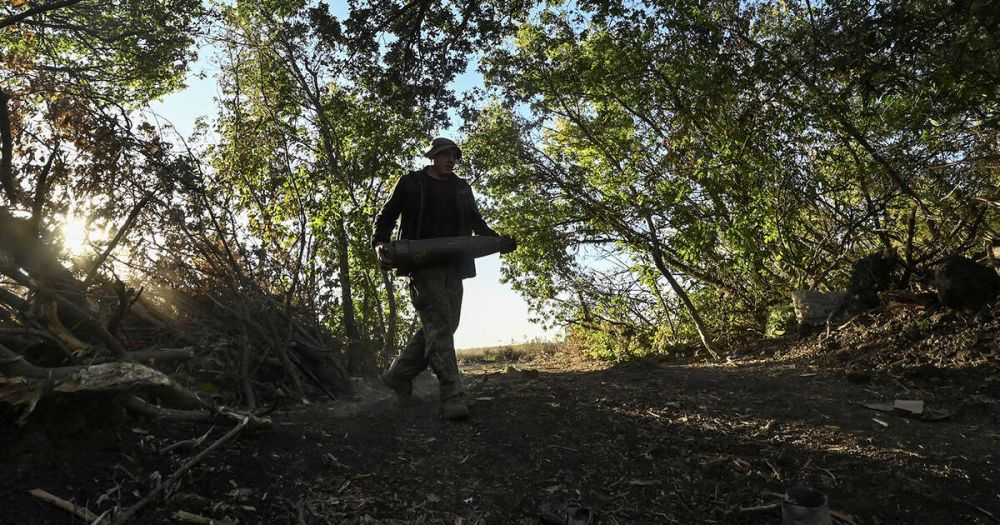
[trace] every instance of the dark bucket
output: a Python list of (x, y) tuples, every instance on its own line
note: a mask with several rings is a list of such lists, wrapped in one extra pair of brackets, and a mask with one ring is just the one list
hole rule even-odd
[(782, 525), (833, 525), (828, 504), (828, 498), (826, 494), (809, 487), (795, 487), (787, 490), (784, 499), (781, 504), (782, 518)]

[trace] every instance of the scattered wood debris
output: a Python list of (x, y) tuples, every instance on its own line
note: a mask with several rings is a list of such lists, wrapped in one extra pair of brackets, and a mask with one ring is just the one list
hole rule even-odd
[(97, 522), (100, 518), (86, 507), (78, 505), (58, 497), (42, 489), (34, 489), (29, 491), (32, 496), (54, 505), (83, 519), (89, 523)]

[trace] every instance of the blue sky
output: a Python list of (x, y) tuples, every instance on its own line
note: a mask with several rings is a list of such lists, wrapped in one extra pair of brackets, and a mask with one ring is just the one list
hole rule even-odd
[[(538, 338), (551, 339), (556, 335), (528, 321), (528, 304), (508, 286), (500, 283), (500, 255), (477, 259), (478, 277), (466, 280), (461, 323), (455, 335), (456, 348), (462, 349), (522, 342)], [(190, 138), (196, 120), (200, 117), (211, 118), (215, 116), (217, 89), (215, 75), (219, 69), (212, 63), (213, 48), (205, 47), (199, 51), (199, 59), (193, 66), (186, 81), (186, 88), (152, 104), (149, 108), (153, 116), (163, 124), (171, 124), (184, 139)], [(452, 86), (461, 91), (467, 90), (482, 84), (482, 78), (475, 69), (477, 61), (473, 60), (469, 69)], [(439, 130), (438, 134), (459, 139), (456, 129), (463, 123), (454, 118), (453, 126)], [(343, 6), (333, 6), (336, 13)]]

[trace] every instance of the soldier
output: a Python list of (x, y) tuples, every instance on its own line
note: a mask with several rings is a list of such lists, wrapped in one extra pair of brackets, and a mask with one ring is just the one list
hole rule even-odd
[[(462, 279), (474, 277), (476, 272), (473, 258), (468, 257), (449, 264), (416, 268), (409, 271), (411, 299), (422, 325), (382, 377), (383, 382), (397, 393), (401, 404), (412, 403), (413, 378), (429, 366), (438, 378), (440, 385), (441, 413), (447, 420), (465, 419), (469, 414), (456, 358), (453, 336), (459, 324), (463, 291)], [(470, 235), (493, 236), (499, 235), (487, 225), (478, 210), (470, 185), (453, 172), (462, 155), (459, 145), (446, 138), (435, 138), (425, 156), (433, 163), (402, 177), (375, 219), (373, 242), (382, 269), (392, 268), (393, 262), (384, 248), (400, 216), (399, 238), (410, 240)]]

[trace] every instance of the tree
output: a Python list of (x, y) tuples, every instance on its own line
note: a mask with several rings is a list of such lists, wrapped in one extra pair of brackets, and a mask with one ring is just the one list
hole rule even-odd
[[(724, 332), (765, 329), (772, 310), (784, 303), (791, 288), (818, 286), (835, 287), (844, 281), (848, 262), (876, 248), (904, 251), (910, 269), (931, 263), (939, 254), (967, 250), (995, 216), (969, 198), (989, 191), (992, 132), (978, 134), (995, 110), (996, 94), (983, 67), (941, 70), (946, 52), (991, 64), (997, 60), (994, 16), (978, 8), (929, 3), (887, 4), (832, 3), (816, 9), (804, 4), (693, 2), (623, 6), (585, 2), (580, 7), (551, 5), (522, 26), (511, 44), (485, 56), (486, 78), (500, 104), (487, 108), (472, 133), (478, 146), (473, 158), (508, 229), (517, 223), (529, 249), (509, 259), (508, 276), (527, 294), (557, 306), (564, 321), (577, 322), (594, 316), (597, 304), (638, 333), (659, 332), (674, 300), (682, 302), (704, 345), (710, 325)], [(620, 258), (595, 264), (582, 262), (599, 251), (596, 245)], [(968, 86), (955, 97), (941, 95), (943, 85)], [(618, 279), (607, 279), (609, 264), (632, 290), (625, 294)], [(915, 232), (908, 235), (907, 215), (918, 209)], [(943, 235), (942, 224), (953, 224), (957, 235)], [(710, 320), (697, 319), (710, 307)]]
[[(313, 246), (309, 264), (336, 271), (314, 292), (333, 285), (339, 290), (327, 308), (338, 305), (339, 313), (329, 316), (333, 328), (342, 335), (352, 373), (373, 367), (377, 350), (390, 343), (382, 340), (387, 328), (382, 297), (396, 292), (382, 289), (369, 243), (370, 223), (388, 188), (403, 171), (425, 135), (426, 121), (378, 98), (356, 75), (354, 56), (341, 35), (339, 22), (321, 6), (314, 9), (243, 4), (223, 12), (228, 25), (225, 111), (219, 125), (225, 140), (216, 154), (220, 177), (239, 193), (248, 209), (253, 231), (263, 239), (281, 246)], [(281, 230), (281, 224), (298, 223), (294, 230)], [(255, 150), (245, 149), (244, 144), (255, 144)]]

